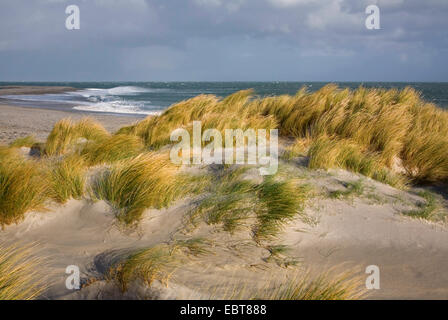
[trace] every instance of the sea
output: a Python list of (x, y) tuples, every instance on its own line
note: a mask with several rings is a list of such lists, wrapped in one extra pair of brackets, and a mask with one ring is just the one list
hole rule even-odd
[[(260, 97), (288, 94), (292, 95), (305, 86), (311, 92), (322, 88), (328, 82), (0, 82), (0, 85), (31, 85), (54, 86), (67, 86), (75, 88), (76, 90), (59, 94), (21, 95), (1, 96), (11, 104), (41, 108), (47, 106), (67, 110), (124, 115), (139, 115), (143, 116), (160, 113), (171, 105), (183, 100), (191, 98), (200, 94), (212, 94), (220, 97), (224, 97), (240, 90), (252, 88)], [(369, 88), (396, 88), (400, 89), (410, 86), (421, 92), (422, 96), (426, 101), (434, 103), (441, 108), (448, 109), (448, 83), (388, 82), (332, 82), (343, 88), (357, 89), (360, 85)]]

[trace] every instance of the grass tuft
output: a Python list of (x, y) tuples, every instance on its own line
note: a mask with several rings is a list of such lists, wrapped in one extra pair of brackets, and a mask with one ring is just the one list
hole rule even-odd
[(138, 280), (142, 281), (149, 287), (156, 280), (161, 282), (167, 284), (175, 266), (174, 253), (171, 248), (165, 245), (158, 245), (156, 246), (139, 250), (128, 257), (122, 262), (112, 268), (109, 272), (109, 278), (114, 279), (123, 292), (127, 291), (129, 285)]
[(85, 156), (89, 165), (93, 165), (105, 163), (110, 163), (134, 157), (143, 152), (144, 148), (144, 145), (140, 137), (121, 134), (117, 134), (100, 141), (95, 141), (89, 144), (82, 150), (81, 154)]
[(57, 161), (50, 170), (51, 192), (50, 190), (51, 196), (57, 203), (64, 203), (71, 198), (76, 199), (81, 199), (84, 193), (86, 178), (85, 176), (87, 169), (83, 158), (76, 155), (70, 155)]
[(346, 183), (344, 185), (346, 189), (342, 191), (338, 190), (330, 192), (330, 198), (336, 199), (347, 198), (355, 196), (360, 196), (364, 193), (364, 188), (363, 181), (360, 179), (359, 181)]
[(241, 174), (247, 171), (247, 167), (223, 169), (223, 173), (218, 173), (216, 181), (208, 191), (206, 196), (200, 199), (199, 203), (189, 214), (190, 221), (193, 225), (197, 225), (200, 217), (208, 224), (221, 224), (224, 230), (232, 233), (238, 229), (252, 225), (255, 240), (261, 240), (275, 236), (280, 231), (283, 224), (287, 222), (303, 211), (304, 205), (307, 198), (308, 190), (307, 186), (299, 185), (294, 180), (278, 181), (273, 177), (269, 176), (260, 184), (244, 179)]
[(275, 289), (268, 288), (254, 294), (252, 298), (264, 300), (355, 300), (363, 298), (366, 294), (364, 283), (361, 278), (355, 277), (349, 272), (334, 276), (329, 273), (324, 273), (316, 277), (312, 277), (309, 273), (297, 274), (286, 282), (279, 285)]
[(43, 293), (47, 286), (45, 279), (39, 271), (43, 261), (40, 259), (32, 256), (32, 247), (17, 248), (16, 246), (0, 246), (0, 300), (31, 300), (36, 298)]
[(362, 174), (384, 183), (387, 183), (395, 187), (402, 188), (406, 187), (406, 178), (398, 174), (394, 173), (384, 165), (381, 165), (381, 160), (377, 154), (363, 152), (363, 148), (348, 140), (340, 140), (326, 136), (321, 136), (313, 141), (310, 147), (308, 155), (310, 156), (309, 165), (311, 169), (323, 168), (321, 169), (341, 168)]
[(427, 191), (423, 191), (417, 194), (425, 200), (425, 202), (420, 202), (418, 205), (419, 208), (416, 210), (407, 211), (403, 213), (403, 214), (413, 218), (418, 218), (430, 220), (434, 216), (437, 209), (437, 202), (435, 197), (431, 192)]
[(13, 223), (17, 223), (23, 219), (25, 212), (35, 209), (42, 208), (44, 202), (48, 195), (49, 189), (49, 185), (45, 169), (40, 166), (35, 162), (30, 160), (26, 160), (8, 151), (3, 151), (2, 159), (0, 162), (0, 226), (4, 226)]
[(33, 145), (37, 143), (37, 142), (34, 136), (30, 135), (22, 138), (19, 138), (13, 141), (9, 146), (15, 148), (27, 147), (31, 148)]
[(103, 140), (109, 136), (109, 134), (103, 126), (94, 120), (89, 118), (85, 118), (76, 123), (73, 122), (69, 119), (63, 119), (56, 123), (48, 137), (46, 142), (45, 153), (50, 156), (55, 156), (64, 154), (72, 150), (77, 144), (81, 144), (83, 140), (90, 141), (99, 141)]
[(285, 223), (293, 219), (298, 214), (303, 212), (305, 201), (307, 200), (308, 190), (307, 186), (299, 185), (292, 180), (280, 181), (276, 181), (274, 176), (268, 176), (258, 188), (258, 196), (261, 203), (261, 207), (257, 212), (258, 224), (255, 230), (255, 237), (259, 240), (270, 238), (276, 235)]
[(144, 210), (148, 208), (160, 208), (168, 206), (171, 202), (183, 195), (184, 190), (182, 184), (176, 179), (176, 175), (178, 168), (170, 162), (168, 155), (164, 153), (144, 153), (132, 159), (117, 162), (99, 176), (93, 184), (92, 189), (94, 198), (110, 202), (118, 211), (117, 218), (126, 224), (133, 224), (140, 220)]

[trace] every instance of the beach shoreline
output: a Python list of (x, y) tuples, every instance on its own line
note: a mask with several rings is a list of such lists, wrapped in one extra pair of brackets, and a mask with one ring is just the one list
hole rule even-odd
[[(48, 278), (37, 299), (211, 299), (228, 298), (227, 293), (241, 286), (248, 290), (244, 299), (285, 299), (291, 284), (301, 287), (300, 276), (309, 284), (318, 282), (324, 292), (341, 292), (347, 288), (347, 294), (313, 295), (310, 299), (445, 299), (448, 295), (448, 227), (447, 199), (445, 193), (418, 185), (431, 180), (433, 187), (448, 180), (448, 161), (446, 157), (448, 113), (422, 100), (416, 91), (340, 91), (333, 85), (318, 92), (285, 97), (250, 99), (252, 91), (239, 91), (223, 100), (204, 95), (176, 105), (156, 118), (139, 122), (115, 135), (109, 135), (102, 126), (111, 133), (137, 122), (141, 117), (23, 107), (0, 104), (0, 141), (5, 144), (30, 134), (43, 143), (54, 127), (51, 138), (37, 147), (32, 139), (25, 139), (0, 150), (0, 168), (5, 182), (0, 190), (0, 199), (5, 199), (0, 209), (0, 243), (7, 248), (20, 242), (20, 250), (38, 244), (33, 253), (39, 259), (50, 262), (38, 270)], [(277, 174), (267, 177), (259, 175), (262, 164), (174, 164), (170, 156), (172, 149), (171, 132), (193, 120), (224, 130), (229, 127), (279, 128)], [(81, 290), (73, 291), (67, 287), (67, 266), (79, 268)], [(372, 161), (372, 151), (381, 141), (386, 146)], [(443, 141), (440, 150), (428, 147), (427, 141)], [(414, 101), (412, 106), (390, 103), (398, 99)], [(63, 118), (71, 118), (73, 122), (54, 125)], [(292, 298), (300, 300), (304, 295), (300, 292)], [(77, 121), (86, 116), (96, 121)], [(306, 294), (315, 292), (313, 287), (307, 287)], [(266, 288), (264, 295), (259, 297), (260, 288)], [(397, 165), (385, 165), (388, 158)], [(419, 171), (408, 170), (415, 163)], [(369, 270), (378, 270), (373, 279)], [(425, 141), (408, 137), (426, 137)], [(433, 158), (445, 161), (433, 164)], [(347, 104), (331, 103), (346, 100)], [(324, 103), (332, 107), (323, 110)], [(359, 105), (366, 107), (360, 113)], [(411, 127), (412, 118), (417, 124)]]
[(70, 118), (74, 120), (78, 120), (85, 117), (90, 117), (100, 122), (109, 132), (113, 132), (124, 126), (129, 125), (137, 121), (142, 119), (142, 117), (130, 115), (117, 115), (67, 110), (69, 111), (45, 109), (34, 107), (26, 107), (4, 104), (0, 104), (0, 144), (8, 144), (19, 138), (32, 135), (39, 141), (45, 141), (48, 135), (51, 131), (55, 123), (60, 120), (66, 118)]
[(78, 89), (72, 87), (64, 86), (30, 86), (26, 85), (22, 86), (14, 86), (9, 85), (5, 86), (0, 86), (0, 96), (5, 95), (26, 95), (31, 94), (35, 95), (42, 94), (52, 94), (70, 92), (77, 91)]
[(77, 110), (70, 104), (65, 105), (48, 103), (40, 105), (28, 104), (25, 102), (13, 101), (1, 96), (10, 95), (25, 95), (30, 94), (34, 95), (70, 92), (79, 90), (73, 87), (57, 86), (0, 86), (0, 144), (8, 144), (18, 138), (32, 135), (39, 141), (43, 142), (51, 131), (55, 123), (60, 120), (66, 118), (70, 118), (74, 120), (78, 120), (84, 117), (90, 117), (100, 122), (105, 128), (111, 132), (117, 131), (120, 127), (131, 124), (136, 121), (140, 120), (144, 117), (130, 114), (117, 114), (97, 112), (90, 112)]

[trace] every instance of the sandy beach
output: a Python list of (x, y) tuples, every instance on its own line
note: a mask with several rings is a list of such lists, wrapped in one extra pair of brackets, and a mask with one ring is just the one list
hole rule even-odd
[(75, 91), (76, 89), (72, 87), (56, 86), (0, 86), (0, 96), (5, 95), (30, 95), (45, 94), (62, 93), (70, 91)]
[[(316, 160), (306, 139), (279, 138), (279, 170), (273, 180), (259, 175), (259, 166), (218, 165), (174, 166), (166, 156), (169, 133), (180, 125), (176, 117), (190, 117), (191, 106), (180, 104), (158, 118), (141, 121), (142, 117), (120, 116), (16, 106), (0, 104), (0, 143), (9, 143), (17, 138), (33, 135), (43, 143), (57, 121), (67, 117), (73, 120), (45, 145), (45, 153), (33, 158), (29, 147), (10, 147), (2, 156), (15, 161), (5, 162), (17, 189), (27, 194), (30, 188), (45, 188), (45, 198), (35, 205), (22, 210), (23, 217), (9, 221), (11, 209), (5, 204), (5, 224), (0, 232), (0, 244), (33, 247), (33, 254), (44, 261), (39, 268), (49, 285), (37, 298), (44, 299), (186, 299), (253, 298), (268, 287), (270, 298), (276, 283), (285, 286), (298, 274), (314, 277), (330, 272), (333, 277), (347, 273), (356, 280), (363, 299), (446, 299), (448, 295), (448, 255), (447, 198), (444, 192), (428, 193), (428, 188), (402, 183), (396, 174), (408, 173), (397, 160), (396, 168), (383, 167), (380, 175), (350, 171), (346, 168), (323, 168), (310, 166)], [(224, 119), (240, 119), (240, 112), (215, 99), (203, 96), (192, 101), (208, 112)], [(74, 291), (67, 288), (65, 269), (72, 264), (80, 268), (82, 288)], [(381, 276), (380, 288), (365, 290), (368, 266), (378, 266)], [(38, 181), (23, 187), (21, 169), (27, 164), (34, 175), (47, 174), (44, 186)], [(10, 88), (15, 92), (46, 92), (45, 89)], [(19, 194), (4, 188), (4, 197), (14, 199)], [(347, 148), (335, 140), (320, 146)], [(132, 277), (117, 276), (128, 264)], [(119, 128), (136, 123), (117, 135), (110, 135)], [(243, 99), (242, 107), (247, 92), (238, 92), (234, 100)], [(87, 115), (98, 122), (78, 122)], [(135, 258), (142, 249), (147, 250), (141, 261)], [(273, 222), (266, 212), (282, 218)], [(249, 120), (260, 124), (260, 118), (247, 116)], [(356, 152), (350, 149), (344, 155), (351, 158)], [(23, 159), (13, 158), (18, 148)], [(326, 150), (317, 160), (332, 153)], [(428, 112), (440, 113), (430, 105)], [(350, 162), (371, 160), (350, 158)], [(322, 137), (316, 136), (316, 143), (321, 143)], [(143, 189), (145, 198), (138, 198)]]
[(76, 111), (67, 106), (58, 106), (59, 109), (67, 109), (65, 110), (57, 110), (54, 106), (51, 108), (44, 108), (14, 105), (8, 104), (6, 99), (1, 99), (2, 95), (17, 95), (36, 94), (59, 93), (76, 90), (70, 87), (50, 87), (28, 86), (2, 86), (0, 89), (0, 144), (7, 144), (18, 138), (30, 135), (34, 135), (38, 141), (44, 141), (56, 122), (65, 118), (70, 118), (74, 120), (78, 120), (84, 117), (92, 117), (104, 125), (107, 130), (113, 132), (121, 127), (142, 119), (142, 117), (127, 115), (111, 115), (89, 112)]
[(114, 115), (107, 115), (95, 113), (83, 112), (76, 112), (44, 109), (6, 105), (0, 104), (0, 144), (7, 144), (18, 138), (30, 135), (34, 135), (38, 141), (44, 141), (56, 122), (65, 118), (70, 118), (74, 120), (78, 120), (85, 117), (91, 117), (102, 123), (107, 130), (113, 132), (121, 127), (142, 119), (141, 117)]

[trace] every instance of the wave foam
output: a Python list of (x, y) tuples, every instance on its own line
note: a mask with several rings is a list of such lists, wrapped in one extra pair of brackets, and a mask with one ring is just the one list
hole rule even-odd
[(71, 95), (80, 95), (84, 97), (84, 98), (97, 97), (118, 96), (136, 95), (138, 94), (157, 91), (156, 89), (152, 89), (134, 86), (119, 86), (113, 88), (107, 89), (91, 88), (79, 91), (72, 92)]
[(113, 113), (128, 114), (132, 114), (153, 115), (158, 115), (162, 113), (161, 111), (147, 110), (141, 110), (138, 106), (120, 103), (119, 102), (111, 103), (103, 102), (89, 105), (79, 105), (72, 108), (79, 111), (102, 112)]

